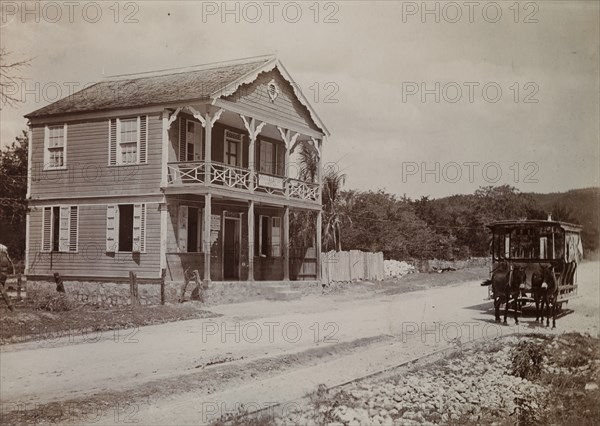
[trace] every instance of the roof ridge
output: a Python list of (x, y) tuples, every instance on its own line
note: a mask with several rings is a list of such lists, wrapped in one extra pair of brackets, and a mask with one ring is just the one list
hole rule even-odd
[(269, 54), (230, 60), (214, 62), (203, 64), (157, 70), (135, 73), (121, 74), (106, 76), (105, 75), (104, 82), (144, 78), (155, 77), (166, 75), (170, 75), (196, 71), (208, 70), (222, 67), (240, 65), (263, 61), (266, 62), (277, 58), (275, 54)]

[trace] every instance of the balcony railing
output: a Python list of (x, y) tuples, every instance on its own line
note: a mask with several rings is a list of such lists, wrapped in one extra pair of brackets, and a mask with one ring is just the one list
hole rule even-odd
[(176, 185), (200, 183), (204, 183), (205, 173), (205, 163), (196, 161), (197, 162), (184, 162), (168, 163), (168, 185), (172, 186)]
[(192, 162), (178, 162), (168, 163), (168, 187), (204, 184), (207, 178), (211, 185), (222, 186), (250, 191), (253, 187), (255, 191), (304, 201), (319, 202), (319, 183), (305, 182), (300, 180), (256, 172), (252, 173), (249, 169), (232, 166), (217, 162), (211, 162), (210, 169), (210, 176), (207, 177), (207, 167), (205, 161), (196, 161)]
[(251, 170), (227, 165), (222, 163), (212, 162), (211, 165), (211, 176), (210, 180), (211, 184), (221, 185), (229, 187), (249, 190), (252, 183), (252, 175)]
[(293, 198), (302, 200), (315, 201), (319, 201), (319, 185), (315, 183), (306, 182), (295, 179), (289, 178), (287, 180), (287, 194), (289, 198)]

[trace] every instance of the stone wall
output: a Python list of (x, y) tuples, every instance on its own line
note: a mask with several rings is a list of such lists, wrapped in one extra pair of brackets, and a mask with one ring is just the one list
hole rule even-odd
[[(65, 280), (63, 283), (65, 288), (65, 292), (82, 302), (105, 307), (122, 306), (131, 305), (130, 283), (93, 282), (83, 281), (71, 281)], [(139, 301), (141, 305), (160, 304), (160, 283), (138, 283), (138, 287)], [(27, 293), (30, 297), (40, 293), (52, 293), (56, 291), (56, 284), (52, 281), (34, 281), (28, 280), (27, 285)], [(167, 282), (165, 285), (165, 296), (166, 302), (176, 302), (179, 294), (181, 283)], [(189, 287), (190, 291), (193, 287), (191, 282)]]

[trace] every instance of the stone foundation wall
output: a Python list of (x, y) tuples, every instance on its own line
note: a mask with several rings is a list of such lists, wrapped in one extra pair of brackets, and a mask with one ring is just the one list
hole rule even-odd
[[(65, 280), (63, 284), (65, 288), (65, 292), (82, 302), (107, 307), (131, 305), (130, 287), (129, 283), (94, 282), (82, 281), (69, 281)], [(160, 304), (160, 283), (138, 283), (138, 289), (139, 301), (141, 305)], [(29, 280), (27, 283), (27, 294), (30, 296), (41, 293), (52, 293), (56, 292), (56, 286), (55, 282), (47, 281), (33, 281)], [(167, 282), (165, 285), (165, 298), (166, 302), (176, 302), (179, 294), (181, 283)], [(190, 283), (189, 290), (194, 287)]]

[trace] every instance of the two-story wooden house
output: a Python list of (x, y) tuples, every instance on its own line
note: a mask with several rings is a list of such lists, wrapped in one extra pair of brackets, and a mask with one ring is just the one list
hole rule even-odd
[[(263, 57), (191, 68), (122, 76), (98, 83), (27, 115), (30, 122), (26, 273), (30, 281), (47, 280), (57, 271), (67, 280), (117, 282), (127, 280), (129, 271), (134, 271), (141, 281), (159, 280), (165, 268), (168, 280), (182, 280), (185, 270), (198, 270), (205, 281), (285, 281), (290, 279), (289, 225), (290, 208), (317, 211), (314, 280), (319, 273), (321, 214), (321, 148), (328, 131), (279, 60), (273, 57)], [(319, 157), (318, 173), (314, 181), (306, 182), (294, 178), (295, 165), (290, 163), (290, 156), (300, 143), (309, 145)]]

